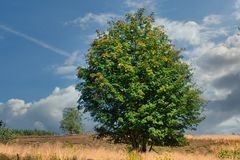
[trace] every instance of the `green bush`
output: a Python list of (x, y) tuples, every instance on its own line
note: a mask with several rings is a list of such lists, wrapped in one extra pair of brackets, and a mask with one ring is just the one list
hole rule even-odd
[(218, 157), (221, 159), (240, 159), (240, 149), (232, 150), (227, 150), (223, 149), (218, 153)]
[(15, 139), (16, 136), (15, 135), (11, 129), (4, 127), (0, 127), (0, 143), (1, 143), (5, 144), (10, 142), (14, 139)]
[(18, 136), (33, 136), (31, 135), (38, 136), (53, 135), (55, 135), (55, 133), (53, 132), (42, 130), (35, 130), (37, 129), (33, 130), (18, 130), (14, 129), (16, 130), (12, 130), (15, 135)]

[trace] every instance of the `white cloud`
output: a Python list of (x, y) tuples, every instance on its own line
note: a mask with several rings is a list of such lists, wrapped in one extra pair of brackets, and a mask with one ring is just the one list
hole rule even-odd
[(79, 97), (79, 92), (75, 90), (74, 86), (69, 86), (69, 87), (61, 89), (57, 87), (55, 89), (48, 97), (39, 100), (35, 102), (27, 103), (23, 100), (19, 99), (11, 99), (4, 103), (0, 103), (0, 116), (2, 120), (6, 122), (8, 126), (12, 128), (31, 129), (45, 129), (55, 131), (59, 131), (59, 122), (62, 118), (62, 111), (65, 107), (69, 107), (76, 106), (76, 103)]
[[(240, 69), (240, 37), (238, 33), (235, 33), (231, 27), (226, 27), (223, 21), (224, 15), (208, 15), (201, 20), (203, 21), (178, 21), (160, 17), (156, 17), (156, 25), (164, 25), (166, 32), (173, 41), (174, 44), (178, 43), (178, 45), (187, 49), (182, 53), (188, 57), (185, 59), (191, 66), (193, 68), (194, 78), (200, 88), (204, 91), (203, 96), (211, 101), (206, 108), (207, 108), (206, 112), (207, 118), (202, 124), (200, 124), (198, 133), (204, 134), (213, 133), (234, 133), (239, 132), (239, 112), (237, 108), (239, 108), (239, 94), (238, 90), (240, 89), (239, 81)], [(236, 17), (238, 13), (240, 20), (240, 0), (237, 0), (236, 4), (238, 11), (235, 12)]]
[(235, 74), (240, 72), (240, 37), (234, 34), (234, 35), (230, 36), (223, 42), (217, 44), (213, 43), (209, 46), (204, 44), (198, 47), (193, 49), (193, 54), (195, 55), (194, 60), (194, 64), (196, 68), (196, 76), (198, 80), (199, 84), (205, 88), (209, 98), (212, 100), (223, 99), (227, 96), (232, 93), (232, 88), (221, 88), (213, 86), (213, 83), (218, 80), (225, 76), (232, 74)]
[(210, 15), (205, 17), (204, 16), (203, 21), (204, 25), (216, 25), (221, 23), (222, 21), (222, 16), (220, 15)]
[[(194, 77), (197, 83), (204, 91), (204, 96), (211, 100), (223, 99), (231, 93), (231, 89), (221, 88), (214, 87), (212, 83), (219, 78), (231, 72), (235, 72), (238, 70), (239, 64), (236, 60), (240, 59), (239, 58), (238, 50), (236, 47), (238, 44), (238, 37), (234, 36), (228, 36), (229, 30), (221, 25), (221, 20), (220, 15), (210, 15), (202, 19), (202, 23), (198, 23), (194, 21), (185, 21), (187, 22), (170, 20), (165, 18), (157, 17), (156, 20), (156, 24), (159, 26), (163, 25), (166, 31), (170, 38), (175, 42), (180, 43), (180, 46), (186, 48), (183, 54), (190, 58), (186, 60), (191, 65), (194, 70)], [(214, 38), (218, 38), (224, 39), (226, 36), (226, 40), (223, 42), (216, 43)], [(232, 62), (236, 62), (233, 65)]]
[(116, 15), (111, 13), (101, 13), (99, 14), (89, 13), (85, 15), (86, 16), (76, 18), (76, 19), (66, 22), (65, 21), (65, 25), (69, 25), (78, 26), (84, 29), (85, 28), (90, 24), (95, 24), (93, 23), (104, 26), (105, 24), (106, 26), (107, 22), (114, 18), (118, 17), (120, 17)]
[[(13, 117), (18, 116), (25, 114), (27, 110), (31, 105), (31, 103), (27, 103), (27, 105), (23, 100), (15, 99), (11, 99), (7, 101), (6, 105), (9, 106), (6, 111), (6, 113)], [(1, 103), (0, 105), (2, 105)]]
[[(220, 120), (220, 122), (213, 127), (208, 130), (209, 131), (203, 131), (207, 134), (211, 133), (226, 134), (235, 133), (239, 133), (240, 117), (240, 115), (234, 115), (229, 118), (221, 120), (221, 119)], [(221, 118), (222, 117), (219, 117), (217, 118)]]
[(160, 26), (164, 26), (167, 32), (171, 39), (180, 41), (184, 41), (192, 45), (196, 45), (201, 43), (202, 40), (200, 36), (200, 25), (193, 21), (184, 22), (178, 21), (172, 21), (168, 19), (164, 18), (157, 18), (156, 20), (156, 24)]
[(72, 73), (75, 71), (76, 71), (76, 66), (72, 65), (67, 65), (65, 66), (58, 66), (55, 71), (56, 74), (60, 75), (64, 75)]
[(156, 19), (156, 25), (161, 26), (163, 25), (165, 28), (167, 33), (172, 40), (178, 41), (183, 43), (184, 41), (185, 45), (199, 45), (209, 43), (210, 40), (217, 37), (221, 36), (225, 36), (228, 34), (228, 30), (226, 28), (222, 27), (216, 29), (216, 27), (212, 27), (206, 26), (206, 23), (200, 24), (194, 21), (185, 21), (187, 22), (170, 20), (168, 19), (159, 17), (157, 18)]
[(86, 65), (85, 60), (85, 59), (84, 55), (79, 52), (81, 51), (76, 51), (68, 57), (67, 58), (64, 63), (65, 64), (60, 65), (56, 65), (52, 66), (54, 73), (58, 75), (62, 76), (67, 79), (76, 79), (76, 70), (78, 66), (84, 66)]
[(236, 115), (238, 116), (234, 116), (224, 121), (217, 125), (219, 127), (230, 128), (228, 127), (233, 128), (237, 128), (238, 130), (240, 123), (240, 115)]

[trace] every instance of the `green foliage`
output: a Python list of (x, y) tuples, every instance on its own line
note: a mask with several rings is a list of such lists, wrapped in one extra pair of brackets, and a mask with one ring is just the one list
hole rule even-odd
[(162, 158), (158, 160), (174, 160), (172, 158), (168, 158), (170, 157), (166, 155)]
[(227, 150), (223, 149), (218, 153), (218, 157), (221, 159), (240, 159), (240, 150), (239, 149), (231, 150)]
[(111, 136), (115, 142), (121, 142), (131, 144), (134, 149), (146, 150), (147, 145), (177, 145), (185, 143), (183, 135), (186, 130), (196, 129), (197, 124), (204, 119), (200, 116), (204, 102), (200, 97), (201, 92), (192, 81), (192, 74), (187, 63), (183, 62), (181, 59), (180, 51), (174, 47), (162, 28), (157, 27), (153, 25), (154, 20), (152, 16), (144, 16), (144, 9), (139, 9), (135, 14), (127, 14), (125, 20), (118, 20), (109, 23), (108, 32), (98, 32), (98, 36), (92, 43), (87, 55), (87, 62), (88, 66), (85, 68), (79, 67), (77, 75), (81, 82), (75, 87), (81, 92), (81, 96), (79, 100), (79, 106), (83, 108), (90, 113), (99, 124), (96, 129), (100, 136)]
[(63, 118), (60, 123), (60, 127), (65, 133), (72, 134), (77, 134), (81, 133), (81, 116), (80, 111), (76, 108), (65, 108), (63, 111)]
[(127, 158), (127, 160), (143, 160), (143, 159), (139, 153), (134, 151), (132, 152), (130, 152)]
[(55, 133), (53, 132), (42, 130), (36, 130), (38, 129), (32, 130), (17, 130), (15, 129), (11, 131), (17, 136), (40, 136), (51, 135), (55, 135)]
[(2, 125), (0, 128), (0, 143), (6, 144), (10, 142), (15, 139), (15, 135), (11, 129), (5, 127), (5, 125)]
[(35, 135), (39, 136), (50, 135), (54, 135), (54, 133), (52, 132), (41, 130), (21, 130), (11, 129), (7, 128), (5, 123), (1, 120), (0, 123), (0, 143), (4, 143), (5, 144), (10, 142), (16, 138), (16, 136), (24, 136)]

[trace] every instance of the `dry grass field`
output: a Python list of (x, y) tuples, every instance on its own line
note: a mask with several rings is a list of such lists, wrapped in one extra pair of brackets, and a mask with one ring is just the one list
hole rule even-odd
[(189, 146), (179, 147), (154, 147), (155, 151), (148, 153), (143, 153), (129, 152), (126, 145), (120, 144), (114, 144), (110, 143), (105, 140), (100, 140), (95, 138), (94, 135), (77, 135), (73, 136), (61, 136), (23, 137), (18, 137), (15, 142), (6, 145), (0, 144), (0, 160), (206, 160), (229, 159), (240, 159), (240, 135), (217, 135), (193, 136), (189, 135), (185, 137), (189, 140)]

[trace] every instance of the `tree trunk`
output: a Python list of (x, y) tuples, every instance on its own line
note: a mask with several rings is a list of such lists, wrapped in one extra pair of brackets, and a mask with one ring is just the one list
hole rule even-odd
[(131, 140), (132, 150), (139, 150), (139, 144), (135, 136), (132, 134), (130, 138)]
[(144, 139), (141, 145), (140, 151), (142, 152), (146, 152), (147, 150), (147, 144), (145, 140)]
[(153, 146), (152, 142), (151, 145), (149, 149), (149, 152), (151, 152)]
[(139, 145), (136, 140), (137, 139), (133, 139), (132, 142), (132, 149), (135, 150), (139, 150)]

